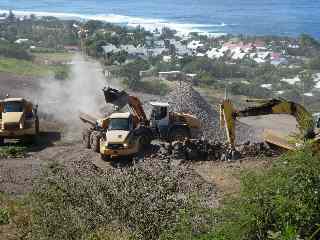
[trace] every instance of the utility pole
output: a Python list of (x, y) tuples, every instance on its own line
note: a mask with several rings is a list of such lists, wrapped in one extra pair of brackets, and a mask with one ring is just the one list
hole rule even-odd
[(310, 73), (306, 70), (304, 70), (299, 73), (299, 77), (301, 81), (302, 89), (302, 106), (306, 105), (305, 104), (305, 81), (309, 79), (310, 75)]

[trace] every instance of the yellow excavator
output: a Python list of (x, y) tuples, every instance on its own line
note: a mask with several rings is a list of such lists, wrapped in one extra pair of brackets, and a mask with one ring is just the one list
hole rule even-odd
[[(242, 117), (256, 116), (272, 114), (285, 114), (292, 115), (297, 121), (299, 132), (299, 136), (303, 141), (310, 140), (317, 145), (317, 149), (319, 149), (320, 143), (320, 136), (319, 131), (320, 119), (314, 119), (313, 115), (310, 113), (300, 104), (282, 99), (269, 99), (265, 100), (257, 99), (247, 100), (247, 102), (253, 102), (260, 103), (260, 105), (246, 108), (242, 110), (236, 110), (230, 100), (225, 99), (220, 106), (220, 119), (221, 127), (226, 129), (227, 139), (231, 147), (235, 148), (235, 139), (236, 133), (235, 126), (236, 120)], [(285, 137), (272, 130), (266, 129), (263, 133), (264, 141), (273, 145), (289, 150), (295, 150), (298, 144), (290, 142), (287, 137)]]

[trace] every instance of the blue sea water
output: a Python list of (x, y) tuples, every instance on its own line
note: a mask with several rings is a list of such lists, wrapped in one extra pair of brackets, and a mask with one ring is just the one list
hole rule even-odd
[(53, 15), (63, 17), (71, 17), (87, 19), (98, 19), (121, 24), (127, 24), (131, 26), (135, 26), (140, 25), (148, 29), (165, 26), (174, 28), (181, 32), (186, 32), (195, 31), (215, 34), (222, 33), (226, 33), (256, 35), (281, 35), (296, 36), (302, 33), (306, 33), (318, 38), (320, 38), (320, 0), (138, 0), (35, 0), (0, 0), (0, 11), (11, 9), (19, 13), (28, 12), (35, 12), (39, 15)]

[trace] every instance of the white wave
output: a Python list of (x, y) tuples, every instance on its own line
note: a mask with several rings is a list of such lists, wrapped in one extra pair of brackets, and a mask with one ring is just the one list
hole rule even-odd
[[(209, 28), (223, 28), (229, 25), (225, 23), (217, 24), (199, 24), (183, 23), (171, 22), (161, 19), (146, 18), (138, 17), (134, 17), (122, 15), (113, 14), (101, 15), (87, 15), (75, 13), (46, 12), (30, 11), (22, 11), (14, 10), (13, 13), (18, 16), (24, 16), (33, 14), (40, 17), (47, 16), (52, 16), (63, 19), (91, 20), (98, 20), (112, 23), (117, 24), (122, 24), (126, 25), (130, 27), (134, 27), (141, 26), (147, 30), (152, 31), (156, 29), (162, 29), (163, 27), (167, 27), (175, 30), (181, 35), (189, 34), (191, 32), (198, 32), (204, 34), (208, 34), (213, 35), (216, 33), (209, 33)], [(8, 10), (1, 10), (0, 8), (0, 13), (8, 13)], [(218, 35), (225, 34), (219, 32)]]

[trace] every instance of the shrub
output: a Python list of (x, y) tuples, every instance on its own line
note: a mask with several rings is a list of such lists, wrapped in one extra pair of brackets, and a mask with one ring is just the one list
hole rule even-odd
[(56, 67), (54, 70), (54, 78), (58, 80), (66, 80), (69, 76), (70, 68), (66, 65), (61, 65), (63, 66)]
[(0, 147), (0, 157), (23, 157), (25, 155), (26, 151), (27, 150), (25, 146), (13, 145), (11, 146), (4, 146)]
[(24, 49), (18, 45), (4, 42), (0, 42), (0, 55), (4, 57), (14, 58), (18, 59), (27, 60), (31, 60), (32, 58), (32, 56)]
[(227, 202), (224, 209), (220, 212), (222, 224), (219, 229), (211, 237), (227, 239), (290, 239), (307, 238), (313, 235), (314, 239), (320, 238), (319, 232), (320, 214), (320, 178), (319, 155), (314, 155), (308, 146), (306, 149), (288, 154), (275, 162), (270, 170), (256, 173), (248, 173), (243, 176), (240, 196)]
[(5, 208), (1, 208), (0, 206), (0, 225), (9, 224), (9, 211)]

